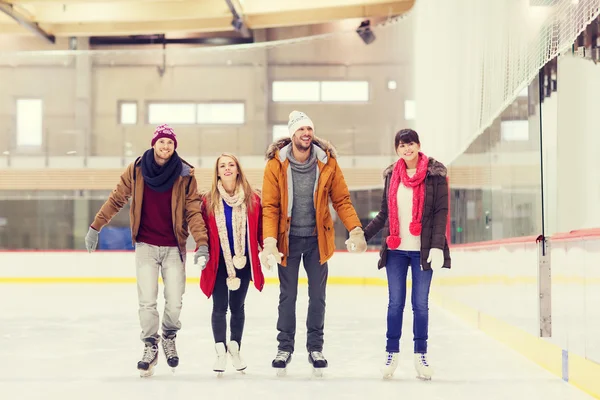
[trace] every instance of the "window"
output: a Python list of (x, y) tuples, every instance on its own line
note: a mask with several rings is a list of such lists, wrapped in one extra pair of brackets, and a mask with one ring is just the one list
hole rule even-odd
[(137, 102), (121, 102), (119, 112), (119, 123), (125, 125), (133, 125), (137, 124)]
[(205, 103), (201, 104), (197, 104), (197, 124), (244, 124), (245, 120), (245, 107), (244, 103)]
[(365, 81), (325, 81), (321, 83), (321, 101), (326, 102), (367, 102), (369, 99), (369, 84)]
[(365, 81), (274, 81), (272, 84), (272, 100), (275, 102), (369, 102), (369, 82)]
[(196, 124), (196, 104), (192, 103), (150, 103), (148, 106), (148, 122), (155, 125), (160, 124)]
[(289, 135), (288, 126), (284, 124), (280, 124), (278, 125), (273, 125), (272, 130), (272, 137), (273, 141), (277, 140), (284, 137), (289, 137)]
[(276, 102), (318, 102), (320, 99), (320, 82), (312, 81), (274, 81), (272, 85), (272, 99)]
[(529, 124), (528, 120), (508, 120), (501, 122), (501, 137), (503, 141), (529, 141)]
[(245, 103), (148, 103), (148, 124), (185, 124), (189, 125), (200, 124), (245, 124)]
[(17, 146), (41, 146), (43, 141), (43, 120), (42, 99), (17, 99), (16, 106), (16, 118)]
[(404, 115), (405, 113), (404, 119), (407, 120), (414, 120), (416, 116), (416, 104), (414, 100), (405, 100), (404, 109)]

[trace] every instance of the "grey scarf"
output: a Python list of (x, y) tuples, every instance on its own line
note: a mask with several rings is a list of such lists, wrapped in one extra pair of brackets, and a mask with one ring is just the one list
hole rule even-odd
[(301, 173), (306, 173), (310, 172), (316, 167), (317, 161), (316, 153), (314, 150), (314, 144), (310, 150), (310, 154), (308, 159), (302, 163), (296, 160), (293, 154), (293, 150), (291, 147), (288, 153), (289, 162), (291, 167), (293, 171)]

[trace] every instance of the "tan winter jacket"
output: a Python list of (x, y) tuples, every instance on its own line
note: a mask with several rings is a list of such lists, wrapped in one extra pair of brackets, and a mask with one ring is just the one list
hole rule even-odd
[[(351, 202), (349, 191), (341, 170), (336, 160), (336, 153), (332, 145), (324, 140), (314, 137), (313, 142), (316, 151), (318, 168), (314, 196), (316, 215), (317, 231), (321, 265), (329, 260), (335, 251), (333, 220), (329, 210), (329, 199), (331, 199), (333, 207), (348, 231), (362, 226)], [(287, 155), (292, 149), (291, 138), (283, 138), (270, 145), (266, 155), (268, 160), (265, 168), (262, 192), (263, 218), (263, 238), (271, 237), (276, 238), (279, 251), (284, 254), (281, 265), (286, 266), (289, 247), (289, 235), (293, 198), (293, 187), (287, 183), (293, 178)]]
[[(207, 231), (201, 213), (200, 197), (197, 190), (197, 183), (193, 173), (193, 166), (182, 160), (183, 168), (179, 178), (174, 182), (171, 205), (172, 210), (173, 230), (177, 239), (180, 252), (185, 261), (186, 245), (189, 228), (197, 246), (207, 245)], [(120, 177), (120, 181), (96, 215), (92, 227), (98, 231), (107, 224), (125, 205), (131, 197), (130, 222), (133, 243), (135, 243), (140, 223), (144, 188), (144, 181), (141, 170), (140, 157), (135, 162), (131, 163)]]

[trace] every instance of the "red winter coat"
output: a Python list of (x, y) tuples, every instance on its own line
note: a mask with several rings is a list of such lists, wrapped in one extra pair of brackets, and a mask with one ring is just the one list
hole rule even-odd
[[(248, 251), (250, 260), (251, 274), (251, 278), (256, 288), (261, 292), (264, 286), (264, 279), (258, 254), (259, 253), (258, 246), (262, 246), (262, 210), (260, 197), (256, 193), (253, 197), (253, 210), (248, 212), (247, 225), (247, 236), (249, 247)], [(208, 215), (206, 197), (204, 197), (202, 203), (202, 213), (208, 233), (209, 260), (204, 270), (202, 271), (200, 281), (200, 288), (209, 299), (212, 294), (214, 287), (219, 263), (220, 251), (220, 242), (215, 215)]]

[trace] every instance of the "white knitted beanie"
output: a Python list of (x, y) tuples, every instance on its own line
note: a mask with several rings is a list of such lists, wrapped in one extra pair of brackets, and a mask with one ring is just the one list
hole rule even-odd
[(289, 114), (288, 129), (291, 138), (297, 130), (305, 126), (311, 127), (314, 131), (314, 125), (312, 121), (305, 113), (298, 111), (293, 111)]

